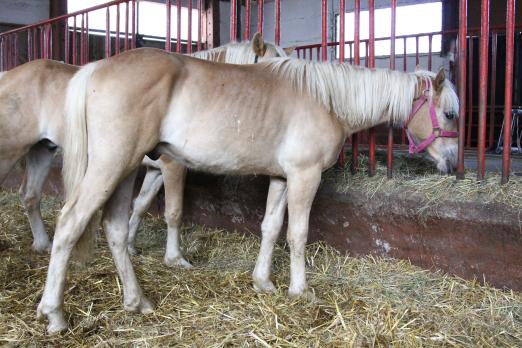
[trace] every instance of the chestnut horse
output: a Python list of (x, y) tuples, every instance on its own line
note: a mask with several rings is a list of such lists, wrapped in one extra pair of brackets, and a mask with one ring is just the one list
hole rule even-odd
[(93, 215), (103, 207), (103, 226), (123, 288), (124, 310), (142, 313), (152, 312), (153, 307), (142, 291), (135, 274), (127, 248), (129, 210), (136, 171), (145, 155), (153, 153), (167, 156), (187, 167), (212, 173), (269, 175), (270, 181), (266, 211), (262, 226), (261, 248), (253, 274), (254, 288), (259, 291), (273, 291), (275, 287), (270, 279), (272, 253), (287, 207), (289, 215), (287, 238), (290, 250), (290, 275), (289, 296), (302, 295), (307, 289), (305, 271), (305, 244), (307, 239), (310, 209), (324, 170), (333, 165), (347, 136), (355, 132), (384, 123), (406, 125), (414, 143), (431, 142), (425, 147), (442, 171), (449, 171), (456, 161), (457, 139), (453, 137), (458, 123), (453, 116), (458, 110), (458, 100), (453, 87), (441, 71), (437, 75), (427, 72), (408, 73), (383, 69), (369, 69), (334, 63), (312, 63), (285, 58), (278, 58), (254, 65), (230, 65), (204, 61), (155, 49), (137, 49), (84, 67), (74, 76), (68, 87), (66, 101), (66, 136), (64, 150), (64, 181), (66, 185), (66, 201), (58, 219), (45, 287), (36, 317), (48, 319), (48, 333), (58, 332), (68, 327), (63, 312), (63, 295), (68, 264), (73, 246), (81, 253), (93, 235)]

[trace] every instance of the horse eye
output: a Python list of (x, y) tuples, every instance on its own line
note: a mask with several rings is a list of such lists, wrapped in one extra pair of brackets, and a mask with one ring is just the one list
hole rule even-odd
[(447, 112), (446, 111), (445, 116), (448, 120), (453, 120), (456, 116), (457, 115), (453, 112)]

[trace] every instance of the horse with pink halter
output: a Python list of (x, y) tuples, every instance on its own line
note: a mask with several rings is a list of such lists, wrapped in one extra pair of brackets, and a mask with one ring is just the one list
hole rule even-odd
[[(367, 69), (332, 63), (308, 63), (304, 61), (278, 58), (257, 64), (244, 66), (214, 63), (152, 49), (138, 49), (83, 67), (69, 83), (66, 101), (67, 127), (64, 151), (64, 179), (67, 197), (57, 224), (44, 292), (36, 316), (48, 319), (48, 333), (55, 333), (68, 327), (63, 312), (63, 299), (68, 261), (75, 244), (79, 253), (90, 251), (85, 247), (93, 237), (94, 214), (102, 207), (102, 222), (123, 288), (124, 309), (132, 312), (147, 313), (153, 310), (152, 303), (144, 296), (134, 271), (127, 248), (129, 209), (136, 172), (145, 155), (153, 153), (163, 155), (184, 166), (213, 173), (269, 175), (270, 181), (266, 211), (261, 228), (263, 237), (253, 276), (254, 288), (258, 291), (272, 291), (276, 288), (270, 279), (272, 253), (288, 207), (288, 225), (287, 238), (290, 250), (290, 276), (289, 295), (298, 296), (306, 294), (305, 251), (310, 209), (324, 170), (333, 165), (346, 138), (352, 133), (384, 123), (402, 126), (407, 120), (417, 99), (427, 90), (431, 102), (420, 107), (407, 126), (413, 138), (422, 142), (433, 133), (429, 110), (432, 105), (441, 130), (456, 131), (456, 119), (448, 117), (458, 111), (458, 100), (451, 83), (446, 80), (443, 70), (436, 75), (428, 72), (407, 73), (380, 69)], [(456, 162), (457, 139), (438, 137), (425, 149), (441, 169), (447, 173)]]
[[(80, 68), (50, 60), (36, 60), (0, 74), (0, 184), (15, 164), (22, 159), (25, 161), (25, 175), (20, 191), (33, 236), (33, 250), (40, 252), (50, 251), (51, 243), (42, 220), (40, 209), (41, 193), (57, 149), (62, 147), (64, 136), (63, 108), (66, 88), (69, 81)], [(260, 34), (255, 34), (251, 42), (232, 43), (215, 49), (194, 53), (195, 57), (208, 60), (244, 64), (273, 57), (286, 56), (286, 51), (269, 43), (265, 43)], [(184, 181), (175, 179), (184, 178), (184, 167), (158, 161), (154, 162), (149, 160), (144, 163), (155, 168), (163, 167), (165, 171), (172, 170), (168, 177), (173, 178), (173, 183), (168, 185), (167, 220), (169, 227), (169, 241), (166, 262), (172, 265), (177, 264), (190, 266), (181, 255), (177, 240), (178, 220), (173, 221), (171, 217), (181, 208)], [(157, 180), (162, 178), (158, 170), (150, 168)], [(137, 202), (145, 201), (143, 197), (137, 197)], [(145, 200), (151, 199), (146, 195)]]

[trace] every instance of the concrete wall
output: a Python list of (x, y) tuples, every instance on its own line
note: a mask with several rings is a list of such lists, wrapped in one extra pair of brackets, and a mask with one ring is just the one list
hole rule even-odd
[(0, 5), (0, 23), (5, 23), (22, 25), (31, 24), (49, 18), (49, 0), (1, 0)]

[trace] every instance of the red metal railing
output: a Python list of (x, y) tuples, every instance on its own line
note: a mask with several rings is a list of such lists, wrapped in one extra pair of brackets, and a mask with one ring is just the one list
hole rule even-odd
[[(467, 0), (459, 0), (459, 30), (396, 36), (396, 16), (397, 0), (390, 0), (391, 16), (391, 36), (383, 38), (375, 38), (375, 0), (368, 0), (369, 20), (369, 39), (360, 39), (361, 0), (354, 0), (354, 41), (345, 41), (345, 19), (346, 0), (339, 0), (340, 40), (342, 45), (337, 42), (328, 42), (328, 0), (321, 0), (321, 43), (297, 47), (298, 58), (313, 60), (325, 60), (336, 58), (329, 56), (329, 48), (339, 48), (339, 61), (361, 65), (361, 45), (364, 44), (364, 61), (366, 66), (375, 67), (375, 47), (377, 42), (385, 40), (390, 42), (389, 69), (396, 69), (397, 59), (402, 59), (402, 70), (408, 70), (408, 58), (407, 43), (414, 39), (416, 49), (414, 54), (416, 64), (425, 59), (429, 70), (433, 64), (433, 39), (436, 35), (457, 34), (457, 82), (461, 105), (459, 123), (459, 142), (457, 178), (464, 178), (464, 148), (476, 146), (478, 167), (477, 176), (480, 181), (484, 178), (486, 145), (491, 148), (495, 141), (495, 111), (499, 109), (495, 104), (497, 85), (497, 43), (499, 35), (506, 33), (506, 76), (504, 88), (505, 94), (503, 109), (505, 127), (502, 163), (502, 182), (508, 182), (510, 167), (512, 94), (513, 90), (514, 40), (515, 25), (514, 20), (515, 0), (507, 0), (506, 25), (499, 28), (489, 27), (489, 12), (490, 0), (481, 0), (481, 28), (467, 29)], [(89, 28), (89, 15), (98, 10), (105, 10), (104, 53), (105, 57), (136, 47), (138, 26), (138, 4), (136, 0), (116, 0), (111, 2), (0, 34), (0, 71), (8, 70), (23, 62), (39, 58), (49, 58), (60, 59), (73, 64), (84, 64), (93, 59), (102, 58), (93, 55), (95, 41), (99, 43), (102, 33), (98, 30), (97, 37), (93, 35), (94, 30)], [(265, 2), (261, 0), (254, 3), (250, 0), (230, 0), (230, 40), (251, 38), (252, 6), (257, 5), (257, 31), (263, 33)], [(176, 6), (177, 17), (176, 52), (189, 52), (193, 51), (192, 22), (192, 0), (184, 0), (189, 14), (186, 22), (182, 23), (182, 0), (165, 0), (166, 12), (165, 49), (171, 52), (173, 39), (171, 28), (172, 6)], [(353, 134), (350, 140), (352, 148), (351, 171), (356, 172), (358, 165), (359, 144), (366, 136), (369, 152), (369, 176), (375, 173), (375, 153), (377, 146), (376, 129), (371, 129), (368, 134)], [(386, 138), (388, 177), (393, 175), (393, 149), (406, 143), (404, 133), (394, 134), (393, 128), (387, 127)], [(195, 50), (204, 48), (203, 26), (205, 22), (204, 1), (196, 0), (198, 15), (198, 33)], [(281, 0), (274, 0), (274, 40), (277, 45), (281, 42), (281, 16), (284, 11)], [(477, 105), (473, 105), (474, 85), (474, 49), (475, 41), (479, 42), (479, 95)], [(428, 39), (428, 54), (419, 51), (419, 41)], [(396, 57), (395, 43), (402, 41), (404, 48), (403, 54)], [(183, 43), (181, 28), (187, 26), (189, 35)], [(116, 29), (111, 31), (112, 13), (116, 13)], [(120, 17), (124, 18), (122, 31), (120, 29)], [(244, 24), (241, 29), (238, 23), (242, 17)], [(340, 162), (344, 166), (344, 158), (341, 153)], [(487, 57), (491, 51), (491, 65)], [(491, 36), (491, 50), (488, 44)], [(492, 67), (488, 77), (488, 67)], [(488, 87), (490, 98), (488, 106)]]

